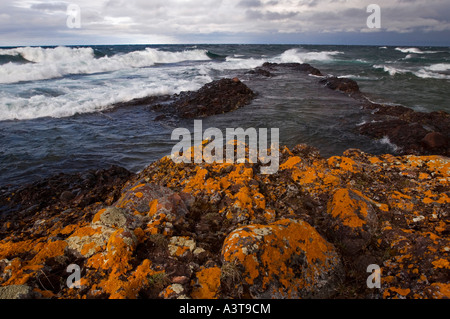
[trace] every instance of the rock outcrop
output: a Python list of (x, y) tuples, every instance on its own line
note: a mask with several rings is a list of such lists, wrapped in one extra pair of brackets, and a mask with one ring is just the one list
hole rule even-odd
[[(317, 150), (304, 144), (294, 148), (280, 147), (280, 171), (271, 175), (260, 174), (261, 163), (219, 164), (176, 164), (167, 156), (149, 166), (138, 175), (130, 175), (118, 194), (115, 188), (95, 202), (62, 201), (51, 202), (27, 213), (25, 219), (3, 217), (0, 223), (0, 296), (10, 298), (444, 298), (450, 297), (449, 233), (450, 229), (449, 205), (450, 159), (442, 156), (414, 156), (370, 155), (354, 149), (346, 151), (342, 156), (322, 158)], [(381, 288), (368, 288), (366, 282), (368, 276), (367, 267), (373, 264), (381, 267)], [(75, 287), (68, 287), (68, 265), (78, 265), (80, 280)], [(6, 206), (13, 199), (1, 197)], [(12, 197), (21, 198), (20, 191)], [(22, 215), (20, 207), (14, 214)]]
[(360, 133), (377, 139), (387, 137), (389, 141), (399, 147), (399, 154), (432, 155), (439, 155), (450, 156), (450, 118), (449, 114), (443, 111), (426, 113), (417, 111), (401, 106), (384, 105), (372, 103), (365, 103), (364, 107), (373, 111), (373, 119), (369, 122), (362, 125), (358, 128)]
[(319, 69), (316, 68), (307, 63), (279, 63), (265, 62), (263, 65), (247, 72), (249, 74), (259, 75), (267, 77), (271, 77), (274, 76), (273, 71), (287, 70), (297, 72), (302, 72), (313, 75), (318, 76), (323, 76)]
[(197, 91), (182, 92), (171, 97), (171, 102), (153, 105), (153, 109), (184, 118), (199, 118), (216, 114), (220, 114), (232, 111), (244, 106), (249, 103), (257, 95), (237, 78), (229, 79), (225, 78), (211, 82), (205, 85)]
[(327, 77), (323, 79), (322, 79), (318, 82), (324, 85), (328, 88), (333, 90), (337, 90), (351, 95), (360, 93), (359, 87), (356, 81), (352, 80), (353, 79), (334, 77)]
[(443, 111), (426, 113), (415, 111), (407, 107), (399, 105), (389, 105), (376, 103), (369, 101), (361, 91), (357, 82), (349, 78), (332, 76), (325, 76), (317, 69), (308, 64), (292, 63), (271, 63), (267, 62), (247, 73), (259, 76), (272, 77), (284, 71), (289, 73), (302, 72), (321, 77), (318, 82), (328, 89), (341, 92), (361, 102), (361, 107), (368, 110), (372, 113), (366, 123), (359, 125), (355, 130), (361, 134), (378, 140), (387, 138), (393, 144), (397, 147), (396, 154), (401, 155), (413, 154), (416, 155), (439, 155), (450, 156), (450, 117), (448, 113)]
[[(359, 127), (360, 133), (376, 138), (387, 138), (402, 148), (403, 156), (367, 154), (353, 148), (340, 155), (324, 159), (314, 147), (301, 144), (291, 149), (280, 147), (279, 170), (273, 174), (261, 174), (262, 162), (214, 163), (176, 163), (166, 156), (135, 175), (119, 167), (78, 174), (61, 174), (14, 190), (0, 189), (0, 298), (167, 298), (432, 298), (450, 298), (450, 215), (450, 159), (442, 155), (449, 155), (449, 115), (444, 112), (420, 113), (401, 106), (388, 106), (368, 102), (363, 96), (356, 82), (345, 78), (325, 77), (309, 64), (284, 64), (266, 63), (251, 74), (270, 77), (285, 68), (323, 77), (321, 82), (330, 89), (341, 91), (361, 100), (361, 106), (372, 111), (375, 120)], [(147, 103), (163, 113), (186, 118), (202, 117), (234, 110), (250, 102), (255, 95), (239, 78), (217, 80), (194, 92), (184, 92), (174, 96), (150, 97), (129, 102), (129, 106)], [(372, 288), (367, 286), (368, 266), (380, 266), (381, 288)], [(70, 281), (72, 271), (78, 272), (75, 281)]]

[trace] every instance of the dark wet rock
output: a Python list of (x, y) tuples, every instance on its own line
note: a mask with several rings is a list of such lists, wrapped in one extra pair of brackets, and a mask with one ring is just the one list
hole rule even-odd
[(319, 83), (323, 84), (327, 87), (333, 90), (336, 90), (341, 91), (345, 93), (352, 94), (361, 92), (360, 91), (357, 82), (351, 79), (345, 78), (340, 78), (336, 77), (332, 76), (334, 77), (328, 77), (319, 81)]
[(433, 132), (429, 133), (423, 138), (421, 142), (423, 143), (426, 148), (431, 149), (435, 149), (439, 148), (448, 147), (449, 138), (438, 132)]
[(133, 174), (124, 168), (116, 166), (112, 166), (108, 169), (92, 170), (83, 173), (73, 174), (59, 174), (0, 194), (0, 204), (3, 208), (3, 213), (13, 213), (22, 212), (29, 214), (50, 206), (59, 205), (70, 207), (84, 207), (96, 202), (105, 201), (108, 197), (112, 195), (113, 199), (118, 197), (122, 186)]
[(333, 195), (332, 199), (328, 203), (326, 218), (327, 224), (326, 228), (330, 237), (340, 246), (341, 250), (344, 254), (353, 255), (361, 252), (369, 243), (377, 228), (377, 213), (368, 199), (361, 193), (357, 191), (349, 189), (338, 189)]
[(426, 153), (426, 150), (421, 146), (421, 141), (428, 132), (419, 123), (411, 123), (398, 119), (394, 119), (392, 120), (388, 120), (363, 124), (359, 128), (360, 133), (377, 139), (381, 139), (387, 137), (391, 143), (398, 147), (398, 152), (401, 154), (417, 154)]
[(263, 76), (266, 77), (272, 77), (275, 75), (271, 73), (271, 72), (266, 69), (262, 67), (258, 67), (254, 69), (247, 72), (246, 74), (257, 75)]
[(322, 76), (322, 74), (319, 69), (316, 68), (306, 63), (279, 63), (265, 62), (262, 66), (255, 69), (255, 73), (262, 72), (266, 72), (282, 70), (289, 69), (292, 71), (305, 72), (309, 74), (318, 76)]
[(173, 96), (173, 101), (169, 103), (155, 105), (153, 109), (159, 111), (166, 112), (184, 118), (197, 118), (220, 114), (232, 111), (249, 104), (256, 94), (237, 78), (232, 79), (223, 79), (214, 81), (205, 85), (197, 91), (182, 92)]
[(399, 154), (406, 154), (441, 155), (450, 156), (450, 151), (449, 146), (450, 118), (447, 112), (430, 112), (432, 113), (417, 112), (402, 106), (388, 106), (376, 104), (372, 105), (366, 105), (366, 108), (375, 109), (374, 118), (371, 122), (361, 125), (358, 129), (361, 134), (377, 139), (388, 137), (390, 142), (399, 147)]
[(68, 202), (72, 200), (75, 196), (76, 195), (72, 192), (68, 191), (64, 191), (60, 196), (60, 200), (63, 202)]
[(171, 96), (166, 94), (167, 95), (148, 96), (141, 98), (136, 98), (129, 101), (123, 102), (121, 102), (114, 104), (110, 110), (121, 107), (130, 107), (144, 105), (153, 105), (166, 102), (170, 100)]
[(374, 103), (372, 103), (368, 101), (363, 101), (365, 102), (364, 107), (367, 109), (375, 110), (373, 112), (373, 114), (379, 115), (392, 116), (398, 117), (406, 113), (411, 112), (413, 111), (409, 108), (399, 105), (386, 105)]

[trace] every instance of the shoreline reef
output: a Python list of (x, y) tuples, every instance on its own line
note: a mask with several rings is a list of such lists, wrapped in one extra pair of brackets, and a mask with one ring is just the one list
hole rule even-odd
[[(422, 113), (403, 108), (375, 104), (367, 101), (363, 106), (374, 111), (380, 131), (392, 141), (402, 142), (402, 155), (371, 155), (356, 149), (349, 149), (341, 155), (323, 158), (316, 148), (303, 144), (290, 148), (280, 146), (279, 172), (269, 175), (259, 173), (263, 163), (174, 163), (168, 155), (136, 174), (119, 167), (76, 174), (61, 174), (13, 190), (2, 190), (0, 196), (0, 298), (122, 299), (147, 298), (191, 298), (195, 299), (258, 298), (322, 298), (343, 299), (366, 298), (437, 299), (450, 297), (450, 224), (449, 207), (450, 160), (448, 156), (448, 114), (444, 112)], [(209, 116), (210, 105), (216, 105), (217, 114), (247, 105), (255, 94), (236, 78), (220, 80), (195, 92), (179, 94), (176, 100), (151, 99), (149, 106), (164, 110), (166, 103), (175, 103), (185, 110), (186, 118)], [(355, 80), (321, 77), (319, 81), (326, 87), (364, 100)], [(282, 68), (291, 68), (320, 77), (320, 71), (308, 65), (285, 65), (265, 64), (249, 73), (253, 76), (272, 77)], [(380, 266), (381, 288), (368, 288), (369, 265)], [(69, 265), (81, 270), (75, 287), (68, 287)], [(227, 94), (234, 95), (233, 103), (223, 107), (222, 99), (229, 100)], [(363, 125), (362, 132), (374, 132), (377, 128)], [(425, 129), (415, 136), (411, 131), (419, 126)], [(385, 132), (391, 124), (395, 133)]]

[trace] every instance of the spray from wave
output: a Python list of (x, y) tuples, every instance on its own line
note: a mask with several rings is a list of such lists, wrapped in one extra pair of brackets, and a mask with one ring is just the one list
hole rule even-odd
[(418, 48), (413, 47), (411, 48), (404, 48), (398, 47), (394, 49), (403, 53), (421, 54), (432, 54), (442, 52), (440, 51), (424, 51)]
[(404, 70), (402, 70), (402, 69), (391, 66), (385, 65), (373, 65), (373, 68), (378, 69), (383, 69), (383, 71), (389, 73), (390, 76), (395, 76), (398, 72), (398, 74), (402, 74), (408, 71)]
[(1, 104), (0, 121), (18, 119), (22, 120), (33, 119), (43, 117), (52, 117), (56, 118), (72, 116), (76, 114), (99, 112), (109, 109), (115, 104), (119, 102), (126, 102), (136, 98), (178, 93), (182, 91), (196, 90), (206, 83), (211, 81), (211, 78), (198, 76), (194, 78), (184, 80), (159, 77), (159, 80), (149, 83), (142, 83), (142, 79), (129, 80), (125, 82), (121, 81), (115, 81), (102, 85), (90, 86), (77, 81), (69, 89), (61, 90), (61, 94), (56, 94), (53, 96), (44, 93), (48, 90), (43, 89), (39, 90), (33, 90), (36, 94), (29, 97), (20, 97), (1, 92), (0, 97)]
[(436, 64), (433, 64), (429, 66), (427, 66), (421, 69), (416, 72), (414, 72), (415, 75), (421, 78), (425, 78), (446, 79), (450, 79), (450, 64), (448, 63), (440, 63)]
[(298, 49), (289, 49), (276, 58), (274, 62), (289, 63), (305, 63), (313, 61), (320, 61), (325, 62), (334, 60), (335, 56), (344, 53), (339, 51), (329, 51), (309, 52), (305, 52)]
[(398, 74), (404, 74), (409, 73), (414, 75), (417, 77), (425, 79), (450, 79), (450, 64), (446, 63), (438, 63), (440, 64), (435, 64), (418, 69), (409, 69), (401, 68), (389, 65), (373, 65), (373, 68), (378, 69), (383, 69), (383, 71), (389, 73), (390, 76), (394, 76)]

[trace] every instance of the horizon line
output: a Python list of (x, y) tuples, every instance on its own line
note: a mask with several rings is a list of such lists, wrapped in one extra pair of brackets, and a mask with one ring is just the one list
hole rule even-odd
[(422, 47), (450, 47), (450, 45), (430, 45), (408, 44), (355, 44), (321, 43), (254, 43), (127, 43), (120, 43), (122, 44), (114, 43), (106, 43), (102, 44), (52, 44), (30, 45), (0, 45), (0, 48), (6, 48), (29, 47), (55, 47), (92, 46), (164, 46), (176, 46), (199, 45), (261, 45), (286, 46), (290, 45), (325, 46), (363, 46), (378, 47), (382, 46), (387, 47), (403, 47), (407, 46)]

